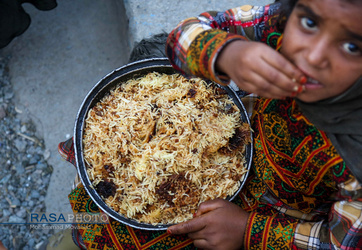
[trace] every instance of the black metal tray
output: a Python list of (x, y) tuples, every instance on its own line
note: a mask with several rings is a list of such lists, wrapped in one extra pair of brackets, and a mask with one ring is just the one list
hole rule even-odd
[[(83, 145), (82, 140), (85, 120), (88, 112), (102, 97), (121, 82), (125, 82), (130, 79), (137, 78), (152, 72), (157, 72), (169, 74), (178, 73), (170, 64), (167, 58), (156, 58), (154, 59), (148, 59), (128, 64), (115, 70), (100, 80), (89, 92), (83, 101), (77, 115), (74, 130), (74, 145), (77, 169), (80, 178), (87, 192), (98, 207), (110, 217), (129, 226), (139, 229), (148, 230), (166, 230), (170, 225), (165, 224), (151, 225), (153, 224), (140, 223), (132, 219), (127, 218), (110, 208), (103, 200), (93, 187), (86, 171), (86, 164), (83, 155)], [(240, 110), (241, 120), (250, 124), (249, 118), (243, 104), (237, 94), (230, 87), (222, 87), (228, 93)], [(246, 164), (245, 166), (249, 172), (251, 165), (253, 149), (252, 143), (246, 146)], [(234, 199), (245, 183), (248, 174), (246, 174), (241, 181), (240, 189), (232, 196), (226, 199), (230, 200)], [(249, 136), (253, 136), (251, 132)]]

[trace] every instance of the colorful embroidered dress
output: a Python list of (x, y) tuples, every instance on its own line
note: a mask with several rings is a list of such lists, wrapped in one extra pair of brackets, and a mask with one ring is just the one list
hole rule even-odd
[[(332, 249), (336, 247), (342, 249), (362, 249), (362, 189), (332, 145), (326, 134), (319, 130), (304, 117), (293, 99), (277, 100), (259, 98), (256, 102), (252, 119), (254, 134), (254, 155), (253, 168), (246, 185), (234, 202), (251, 213), (244, 239), (244, 249)], [(261, 7), (245, 6), (219, 13), (215, 12), (204, 13), (197, 18), (187, 19), (172, 32), (167, 47), (167, 53), (176, 68), (186, 74), (192, 74), (211, 79), (220, 83), (227, 83), (229, 79), (216, 73), (213, 66), (218, 52), (230, 41), (237, 39), (262, 41), (276, 49), (281, 34), (277, 28), (278, 5), (268, 5)], [(111, 219), (110, 224), (102, 225), (94, 225), (78, 230), (81, 243), (88, 249), (196, 249), (186, 235), (169, 235), (164, 231), (157, 232), (136, 230)], [(74, 212), (99, 212), (99, 208), (95, 205), (87, 194), (83, 186), (79, 184), (68, 197)], [(64, 158), (74, 164), (74, 153), (71, 140), (60, 144), (59, 150)]]

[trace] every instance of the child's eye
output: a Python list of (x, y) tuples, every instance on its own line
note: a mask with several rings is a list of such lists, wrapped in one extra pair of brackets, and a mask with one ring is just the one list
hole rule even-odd
[(361, 54), (361, 50), (357, 45), (353, 43), (347, 42), (342, 45), (342, 48), (348, 53), (352, 55), (359, 55)]
[(302, 17), (301, 20), (301, 24), (303, 27), (304, 28), (308, 30), (315, 30), (317, 29), (317, 25), (315, 21), (312, 19), (308, 17)]

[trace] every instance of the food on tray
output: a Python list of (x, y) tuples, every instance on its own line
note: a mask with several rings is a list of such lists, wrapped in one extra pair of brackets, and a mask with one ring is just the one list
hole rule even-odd
[(87, 115), (83, 138), (84, 154), (88, 174), (93, 186), (109, 207), (126, 217), (143, 223), (154, 224), (170, 224), (177, 223), (190, 219), (200, 203), (207, 200), (231, 196), (238, 190), (241, 180), (245, 174), (245, 147), (250, 141), (250, 129), (249, 124), (241, 121), (240, 111), (226, 92), (214, 84), (208, 83), (198, 78), (187, 79), (178, 74), (168, 75), (154, 72), (140, 78), (130, 80), (115, 87), (92, 108)]

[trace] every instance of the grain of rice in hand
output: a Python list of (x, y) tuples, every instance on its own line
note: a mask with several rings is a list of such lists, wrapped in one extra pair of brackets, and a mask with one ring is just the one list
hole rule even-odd
[(208, 200), (230, 196), (236, 192), (245, 173), (245, 145), (250, 143), (250, 129), (248, 124), (241, 121), (240, 111), (229, 96), (221, 89), (198, 78), (189, 80), (178, 74), (169, 75), (158, 73), (150, 73), (140, 78), (130, 80), (116, 87), (90, 110), (86, 119), (83, 140), (85, 160), (87, 164), (87, 172), (94, 187), (109, 207), (124, 216), (142, 223), (153, 224), (170, 224), (182, 222), (190, 219), (200, 203)]

